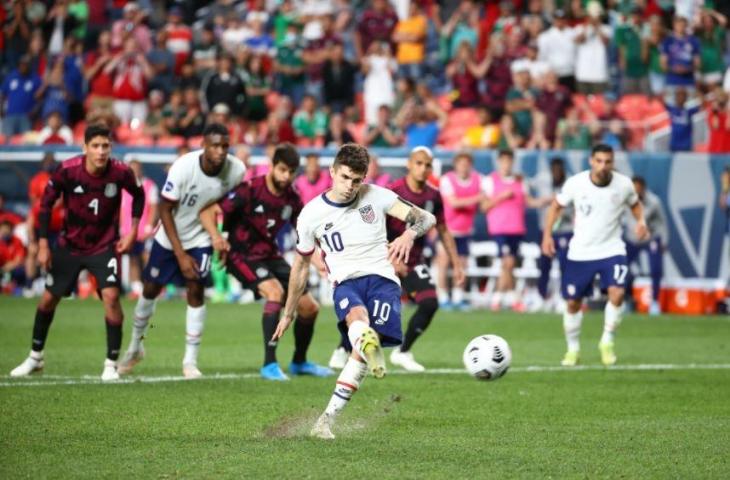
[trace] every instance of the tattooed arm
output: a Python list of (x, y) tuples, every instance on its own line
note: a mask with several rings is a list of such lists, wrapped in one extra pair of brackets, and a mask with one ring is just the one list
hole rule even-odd
[(407, 263), (410, 250), (415, 239), (422, 236), (436, 224), (436, 219), (434, 215), (422, 209), (415, 206), (399, 197), (395, 203), (388, 211), (388, 215), (392, 216), (406, 222), (409, 226), (402, 235), (389, 244), (389, 260), (396, 263), (402, 261)]

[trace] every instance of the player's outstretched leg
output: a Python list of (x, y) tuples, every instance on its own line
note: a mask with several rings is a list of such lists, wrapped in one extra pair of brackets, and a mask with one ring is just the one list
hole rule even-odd
[(602, 336), (599, 343), (599, 349), (601, 356), (602, 363), (607, 366), (615, 365), (617, 358), (614, 351), (614, 340), (615, 332), (622, 321), (623, 307), (623, 293), (609, 290), (609, 299), (606, 304), (604, 311), (604, 328)]
[(393, 349), (390, 357), (391, 363), (399, 366), (410, 372), (424, 372), (426, 368), (415, 360), (411, 349), (415, 341), (420, 337), (430, 324), (438, 308), (438, 302), (435, 297), (428, 297), (420, 300), (417, 304), (417, 308), (410, 320), (406, 331), (402, 345)]
[(31, 350), (29, 356), (19, 365), (10, 372), (10, 377), (22, 377), (41, 372), (44, 367), (44, 348), (50, 326), (52, 322), (60, 297), (53, 296), (50, 292), (45, 291), (42, 296), (36, 311), (32, 336)]
[(383, 378), (386, 373), (386, 366), (383, 352), (377, 332), (369, 326), (367, 310), (363, 307), (354, 307), (347, 316), (348, 330), (347, 334), (354, 351), (361, 355), (366, 361), (371, 374), (376, 378)]
[(331, 430), (337, 415), (347, 404), (358, 389), (367, 374), (368, 366), (359, 359), (357, 355), (353, 355), (348, 360), (345, 366), (342, 370), (337, 380), (334, 392), (324, 412), (317, 420), (311, 431), (311, 436), (323, 439), (334, 439), (335, 437)]
[(561, 363), (564, 366), (576, 366), (579, 360), (580, 344), (579, 340), (583, 315), (581, 308), (581, 302), (574, 300), (568, 300), (566, 308), (563, 317), (563, 323), (567, 346), (567, 351)]
[(134, 312), (134, 323), (130, 343), (119, 365), (117, 370), (121, 375), (130, 374), (135, 366), (144, 358), (145, 352), (143, 342), (148, 326), (150, 318), (154, 314), (156, 303), (156, 299), (162, 287), (151, 284), (146, 284), (137, 302)]
[(290, 374), (295, 375), (308, 375), (322, 377), (332, 376), (335, 373), (329, 368), (307, 361), (307, 352), (313, 335), (315, 322), (319, 311), (319, 307), (317, 303), (309, 293), (301, 297), (298, 307), (298, 314), (294, 326), (295, 348), (292, 361), (289, 365), (288, 369)]

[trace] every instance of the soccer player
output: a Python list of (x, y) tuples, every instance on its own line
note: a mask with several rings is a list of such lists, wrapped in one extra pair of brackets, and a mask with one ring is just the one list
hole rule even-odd
[(156, 299), (166, 284), (171, 283), (186, 287), (187, 308), (186, 317), (186, 346), (183, 361), (183, 376), (188, 379), (200, 378), (202, 374), (197, 366), (198, 354), (206, 316), (206, 308), (204, 304), (204, 288), (210, 272), (212, 249), (221, 250), (224, 246), (213, 243), (201, 223), (198, 215), (202, 209), (219, 200), (228, 191), (240, 184), (245, 172), (245, 165), (235, 157), (229, 154), (229, 130), (223, 125), (214, 123), (206, 126), (203, 135), (203, 149), (189, 152), (176, 160), (172, 165), (160, 195), (159, 214), (163, 228), (157, 231), (146, 267), (143, 272), (143, 290), (135, 309), (135, 319), (131, 341), (119, 368), (121, 374), (130, 373), (135, 365), (144, 358), (145, 352), (142, 341), (150, 319), (154, 312)]
[[(107, 352), (101, 379), (107, 381), (118, 380), (117, 364), (122, 338), (123, 311), (119, 301), (120, 289), (119, 255), (130, 250), (137, 234), (137, 229), (144, 205), (144, 193), (131, 169), (123, 163), (111, 158), (111, 132), (106, 126), (92, 125), (86, 128), (84, 135), (83, 154), (64, 161), (54, 172), (44, 191), (39, 216), (40, 223), (38, 261), (47, 272), (46, 287), (36, 311), (30, 356), (9, 374), (14, 377), (21, 377), (42, 370), (44, 366), (44, 347), (56, 308), (62, 297), (70, 295), (74, 288), (81, 270), (86, 269), (96, 277), (99, 293), (104, 305), (107, 337)], [(61, 194), (66, 211), (63, 230), (52, 252), (49, 247), (48, 234), (52, 208)], [(122, 189), (133, 195), (132, 229), (120, 240), (118, 230)]]
[[(264, 344), (264, 364), (260, 371), (262, 379), (284, 381), (289, 379), (277, 363), (276, 350), (278, 342), (272, 339), (287, 292), (291, 267), (279, 251), (276, 241), (279, 232), (288, 222), (295, 226), (303, 205), (301, 199), (292, 186), (300, 160), (299, 154), (293, 145), (286, 143), (277, 146), (273, 153), (271, 169), (263, 176), (256, 177), (232, 190), (219, 204), (223, 214), (223, 229), (228, 233), (231, 249), (226, 262), (228, 272), (236, 277), (244, 287), (253, 290), (258, 298), (265, 298), (262, 321)], [(294, 328), (295, 348), (293, 359), (288, 368), (289, 372), (294, 375), (328, 376), (333, 374), (332, 370), (307, 361), (306, 354), (313, 335), (315, 321), (319, 311), (319, 305), (310, 293), (305, 293), (300, 297), (297, 307), (297, 316)], [(201, 220), (213, 239), (224, 242), (217, 230), (215, 222), (215, 206), (201, 213)]]
[[(426, 369), (415, 360), (411, 349), (415, 341), (425, 332), (439, 307), (434, 283), (424, 256), (425, 237), (419, 237), (414, 243), (407, 262), (394, 265), (396, 272), (401, 279), (403, 290), (416, 304), (417, 308), (410, 320), (400, 347), (394, 348), (390, 356), (391, 363), (412, 372), (422, 372)], [(388, 188), (405, 200), (435, 216), (437, 229), (452, 266), (455, 286), (462, 287), (465, 279), (465, 273), (457, 252), (455, 241), (445, 224), (442, 199), (439, 191), (428, 185), (427, 181), (433, 170), (433, 153), (426, 147), (417, 147), (412, 150), (407, 163), (407, 175), (390, 184)], [(395, 217), (388, 217), (387, 226), (389, 240), (393, 240), (402, 235), (409, 225)]]
[[(316, 246), (320, 246), (330, 278), (336, 285), (333, 296), (339, 329), (352, 348), (352, 355), (338, 377), (335, 390), (325, 411), (318, 419), (311, 433), (315, 437), (329, 439), (334, 438), (331, 427), (338, 412), (342, 410), (359, 387), (368, 371), (377, 378), (382, 378), (386, 372), (382, 346), (395, 346), (401, 343), (400, 297), (401, 291), (399, 279), (391, 263), (407, 262), (415, 239), (425, 234), (435, 223), (435, 216), (400, 198), (390, 190), (374, 185), (362, 185), (368, 168), (369, 154), (365, 148), (356, 144), (345, 144), (340, 148), (330, 169), (333, 180), (332, 188), (305, 206), (297, 222), (297, 252), (292, 269), (285, 308), (273, 337), (279, 339), (292, 322), (300, 298), (306, 288), (311, 258)], [(407, 222), (411, 226), (400, 236), (388, 244), (386, 232), (386, 214)]]
[[(667, 244), (668, 231), (662, 206), (659, 198), (646, 187), (645, 179), (640, 176), (634, 176), (632, 180), (637, 193), (642, 204), (647, 225), (652, 235), (648, 241), (637, 238), (635, 234), (635, 222), (632, 216), (626, 215), (626, 223), (625, 238), (627, 250), (627, 261), (629, 266), (638, 260), (638, 256), (642, 251), (646, 251), (649, 258), (649, 263), (652, 286), (652, 301), (648, 312), (652, 315), (659, 315), (661, 311), (659, 297), (663, 272), (663, 255), (664, 249)], [(630, 293), (633, 283), (633, 276), (630, 269), (627, 278), (627, 288)]]
[(648, 230), (644, 219), (643, 208), (630, 178), (614, 171), (614, 153), (612, 147), (599, 143), (591, 151), (590, 168), (569, 178), (553, 202), (548, 212), (542, 242), (543, 254), (551, 257), (555, 255), (556, 249), (553, 237), (553, 227), (563, 208), (573, 204), (575, 210), (574, 233), (569, 245), (565, 272), (561, 280), (562, 294), (567, 303), (563, 318), (563, 323), (568, 349), (562, 362), (563, 366), (574, 366), (578, 363), (580, 346), (579, 339), (582, 320), (582, 300), (590, 293), (596, 274), (600, 276), (601, 288), (608, 290), (608, 300), (605, 307), (604, 328), (599, 344), (602, 363), (607, 366), (615, 364), (614, 341), (615, 332), (622, 320), (626, 276), (628, 272), (626, 248), (621, 236), (621, 219), (625, 208), (629, 207), (636, 221), (635, 232), (638, 239), (648, 238)]

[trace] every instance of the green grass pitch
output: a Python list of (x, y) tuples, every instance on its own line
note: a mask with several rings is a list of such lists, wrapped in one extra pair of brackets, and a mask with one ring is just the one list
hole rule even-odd
[[(617, 338), (618, 368), (602, 369), (596, 347), (603, 323), (600, 314), (587, 315), (582, 336), (582, 369), (569, 370), (556, 367), (565, 350), (559, 316), (441, 312), (413, 351), (432, 374), (402, 375), (393, 370), (384, 380), (367, 379), (333, 429), (338, 439), (329, 442), (308, 438), (307, 431), (330, 397), (335, 379), (295, 378), (286, 384), (272, 384), (256, 377), (261, 360), (260, 305), (210, 305), (199, 365), (208, 379), (178, 382), (184, 342), (184, 303), (160, 302), (146, 343), (148, 358), (138, 366), (133, 384), (99, 385), (105, 348), (102, 306), (97, 301), (64, 301), (59, 308), (47, 342), (45, 375), (26, 379), (9, 379), (8, 372), (28, 355), (35, 301), (0, 297), (0, 478), (641, 478), (727, 478), (730, 467), (730, 320), (725, 317), (663, 317), (627, 316)], [(499, 381), (481, 383), (460, 372), (463, 348), (473, 336), (492, 332), (507, 338), (513, 352), (513, 369)], [(325, 363), (338, 340), (332, 310), (324, 306), (310, 353), (310, 359)], [(289, 364), (293, 340), (290, 330), (279, 348), (280, 364)], [(126, 302), (125, 349), (130, 330), (133, 304)]]

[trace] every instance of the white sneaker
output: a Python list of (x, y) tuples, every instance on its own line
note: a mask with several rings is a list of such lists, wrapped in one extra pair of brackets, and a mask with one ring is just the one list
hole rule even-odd
[(662, 312), (659, 303), (656, 301), (652, 301), (649, 308), (649, 315), (654, 316), (661, 315)]
[(332, 354), (328, 364), (329, 367), (333, 369), (343, 369), (345, 366), (349, 357), (348, 352), (342, 347), (338, 347)]
[(121, 375), (126, 375), (132, 373), (133, 369), (137, 364), (143, 360), (145, 356), (145, 352), (144, 348), (140, 343), (140, 347), (138, 351), (127, 350), (117, 368), (118, 373)]
[(105, 382), (119, 380), (120, 378), (119, 374), (117, 370), (117, 362), (110, 359), (106, 359), (104, 363), (104, 369), (101, 376), (101, 380)]
[(335, 437), (331, 430), (334, 418), (326, 413), (323, 413), (317, 420), (315, 424), (310, 432), (310, 436), (318, 438), (327, 440), (331, 440), (335, 438)]
[(390, 356), (390, 360), (392, 364), (396, 365), (401, 367), (407, 371), (420, 373), (425, 371), (425, 367), (415, 361), (413, 354), (410, 351), (406, 352), (401, 352), (399, 348), (394, 348)]
[(183, 364), (183, 375), (185, 379), (195, 379), (200, 378), (203, 376), (202, 372), (198, 369), (196, 364)]
[(10, 372), (10, 377), (24, 377), (36, 373), (40, 373), (44, 367), (43, 352), (31, 352), (31, 354), (18, 366)]

